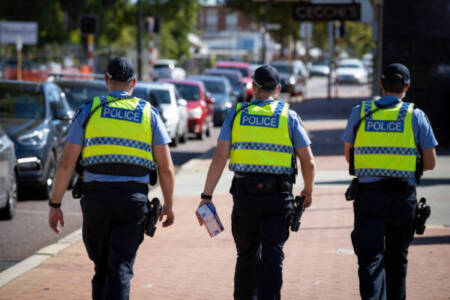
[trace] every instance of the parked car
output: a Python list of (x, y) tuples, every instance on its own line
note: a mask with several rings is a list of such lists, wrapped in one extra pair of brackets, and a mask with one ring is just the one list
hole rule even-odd
[(66, 96), (69, 104), (73, 110), (77, 110), (81, 105), (91, 100), (95, 97), (105, 95), (108, 93), (107, 86), (103, 80), (86, 80), (64, 79), (53, 81), (62, 89)]
[(330, 70), (328, 62), (313, 62), (309, 68), (309, 77), (317, 76), (324, 77), (328, 76), (330, 72)]
[(185, 78), (186, 76), (186, 71), (182, 68), (177, 66), (177, 64), (176, 60), (164, 59), (160, 60), (158, 60), (154, 63), (153, 68), (152, 74), (153, 80), (166, 79), (174, 79), (181, 80)]
[(204, 84), (208, 93), (215, 99), (214, 108), (214, 116), (213, 120), (214, 126), (221, 126), (224, 121), (226, 116), (230, 111), (233, 105), (235, 105), (237, 101), (236, 97), (233, 94), (231, 85), (227, 79), (223, 77), (215, 76), (202, 76), (192, 76), (187, 79), (202, 81)]
[(339, 62), (336, 71), (336, 76), (335, 80), (337, 84), (352, 83), (360, 84), (364, 84), (368, 83), (368, 73), (363, 64), (359, 59), (344, 59)]
[(56, 84), (49, 82), (32, 82), (0, 80), (0, 123), (15, 145), (15, 151), (17, 159), (17, 179), (19, 190), (28, 187), (37, 187), (44, 198), (50, 198), (58, 158), (62, 152), (64, 144), (73, 115), (73, 111), (70, 107), (63, 92)]
[(292, 96), (304, 95), (306, 84), (306, 79), (308, 76), (308, 72), (303, 62), (299, 60), (292, 61), (275, 61), (270, 64), (277, 70), (279, 74), (282, 87), (281, 92), (289, 93)]
[(167, 82), (175, 85), (183, 99), (187, 100), (189, 132), (195, 134), (198, 139), (203, 139), (204, 134), (205, 136), (210, 137), (213, 118), (213, 105), (215, 100), (207, 95), (206, 88), (202, 82), (191, 80), (175, 80), (165, 79), (160, 82)]
[(223, 62), (218, 62), (215, 67), (216, 69), (237, 70), (241, 73), (242, 78), (241, 80), (246, 90), (247, 95), (247, 99), (245, 100), (249, 100), (253, 97), (252, 80), (252, 74), (251, 65), (248, 63), (244, 62), (240, 62), (222, 61)]
[(14, 144), (9, 138), (1, 126), (0, 127), (0, 219), (12, 219), (15, 214), (15, 210), (17, 199), (16, 168), (16, 158), (15, 153)]
[(242, 83), (242, 77), (240, 72), (232, 70), (216, 69), (207, 69), (203, 74), (203, 75), (214, 76), (219, 76), (224, 77), (229, 80), (233, 90), (233, 93), (239, 102), (247, 101), (245, 100), (249, 97), (247, 97), (247, 93), (245, 87)]
[(151, 103), (156, 108), (157, 108), (169, 134), (172, 140), (172, 145), (176, 147), (180, 141), (183, 143), (187, 141), (188, 126), (187, 113), (187, 102), (181, 98), (177, 100), (176, 93), (176, 89), (173, 84), (165, 83), (138, 83), (133, 90), (133, 96), (143, 99)]

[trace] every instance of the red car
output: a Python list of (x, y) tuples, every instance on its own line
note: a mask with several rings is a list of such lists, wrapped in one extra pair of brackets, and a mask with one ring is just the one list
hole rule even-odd
[(248, 100), (252, 98), (253, 97), (252, 82), (252, 75), (251, 71), (250, 64), (243, 62), (237, 62), (224, 61), (216, 63), (216, 67), (218, 69), (222, 69), (237, 70), (241, 73), (242, 77), (242, 82), (246, 89), (247, 93), (247, 98)]
[(189, 132), (195, 134), (198, 139), (202, 139), (205, 133), (208, 138), (211, 133), (214, 109), (213, 111), (213, 105), (215, 101), (206, 91), (206, 89), (203, 83), (199, 81), (189, 80), (162, 79), (158, 82), (165, 82), (174, 84), (177, 88), (182, 98), (187, 101), (188, 121)]

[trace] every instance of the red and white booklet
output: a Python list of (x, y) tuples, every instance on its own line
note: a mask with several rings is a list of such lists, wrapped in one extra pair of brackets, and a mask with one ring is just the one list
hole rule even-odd
[(197, 209), (197, 214), (200, 216), (203, 221), (203, 223), (206, 227), (211, 237), (213, 237), (217, 235), (224, 230), (224, 228), (220, 220), (216, 210), (213, 204), (209, 202), (203, 205)]

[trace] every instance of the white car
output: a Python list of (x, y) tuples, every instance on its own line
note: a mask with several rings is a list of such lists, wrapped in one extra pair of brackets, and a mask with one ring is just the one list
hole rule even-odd
[(339, 62), (336, 71), (335, 79), (337, 84), (348, 83), (364, 84), (368, 83), (368, 73), (362, 62), (358, 59), (344, 59)]
[(169, 134), (172, 140), (171, 146), (176, 147), (180, 141), (183, 143), (187, 141), (188, 126), (187, 109), (187, 102), (179, 97), (177, 97), (178, 93), (174, 85), (169, 83), (137, 83), (133, 91), (133, 96), (149, 101), (153, 106), (157, 108)]
[(157, 60), (153, 66), (152, 76), (154, 81), (156, 81), (162, 79), (175, 79), (180, 80), (185, 79), (186, 75), (186, 71), (184, 69), (177, 66), (177, 61), (175, 60), (167, 59), (163, 59), (161, 60)]

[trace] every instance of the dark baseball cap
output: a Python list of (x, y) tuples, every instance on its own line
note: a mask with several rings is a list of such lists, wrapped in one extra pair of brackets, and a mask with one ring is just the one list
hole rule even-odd
[(280, 83), (280, 78), (276, 69), (273, 67), (269, 65), (263, 65), (255, 70), (253, 77), (253, 80), (256, 86), (261, 89), (271, 91), (276, 89)]
[(383, 81), (388, 81), (394, 83), (401, 83), (405, 84), (405, 85), (410, 83), (410, 72), (408, 68), (404, 65), (399, 63), (394, 63), (389, 65), (384, 69), (384, 70), (381, 77)]
[(125, 57), (116, 57), (111, 60), (108, 65), (107, 69), (106, 74), (111, 80), (124, 82), (128, 82), (132, 81), (135, 77), (135, 69), (132, 63)]

